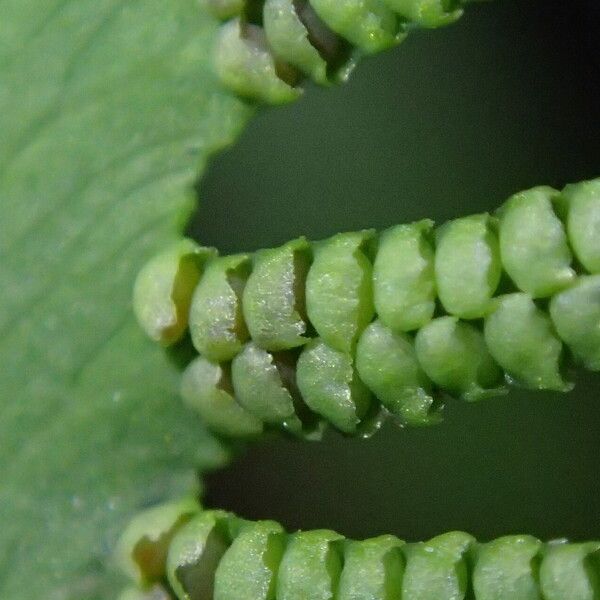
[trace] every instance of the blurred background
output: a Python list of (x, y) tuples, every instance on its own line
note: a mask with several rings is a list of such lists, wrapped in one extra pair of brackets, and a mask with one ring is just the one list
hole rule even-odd
[[(309, 89), (304, 99), (293, 106), (261, 112), (233, 149), (215, 159), (198, 189), (201, 206), (191, 227), (196, 238), (226, 253), (276, 245), (301, 234), (317, 239), (340, 231), (391, 225), (430, 216), (438, 221), (479, 211), (492, 210), (512, 193), (541, 183), (562, 187), (565, 183), (600, 176), (600, 6), (594, 1), (571, 0), (561, 3), (519, 0), (471, 6), (462, 21), (448, 29), (411, 35), (399, 49), (363, 62), (343, 89)], [(450, 529), (466, 529), (483, 539), (522, 531), (542, 537), (600, 538), (600, 377), (578, 375), (576, 391), (569, 395), (519, 393), (474, 405), (450, 401), (443, 426), (421, 430), (402, 430), (391, 424), (370, 440), (347, 440), (332, 432), (321, 445), (276, 438), (251, 447), (227, 471), (213, 474), (207, 480), (207, 504), (232, 509), (249, 518), (277, 518), (289, 528), (331, 527), (349, 536), (371, 536), (388, 531), (410, 540), (426, 538)]]

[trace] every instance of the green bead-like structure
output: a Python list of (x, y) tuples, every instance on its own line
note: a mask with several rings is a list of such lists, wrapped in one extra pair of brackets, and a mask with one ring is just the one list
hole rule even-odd
[(302, 81), (308, 77), (321, 86), (346, 80), (360, 56), (373, 54), (397, 45), (403, 41), (411, 30), (417, 28), (437, 28), (454, 22), (463, 15), (463, 5), (478, 0), (204, 0), (204, 4), (216, 18), (223, 21), (214, 50), (214, 65), (221, 82), (234, 93), (251, 100), (271, 104), (283, 104), (296, 100), (302, 93)]
[[(360, 541), (350, 540), (334, 531), (324, 529), (288, 533), (275, 521), (247, 521), (227, 512), (218, 510), (199, 510), (190, 518), (181, 522), (169, 542), (166, 558), (161, 548), (154, 561), (159, 581), (130, 588), (123, 598), (189, 600), (403, 600), (596, 600), (600, 593), (600, 542), (570, 543), (564, 540), (545, 543), (529, 535), (509, 535), (484, 544), (465, 532), (455, 531), (437, 536), (426, 542), (408, 543), (391, 534)], [(152, 520), (160, 516), (160, 507), (136, 519), (135, 532), (141, 536), (139, 522), (146, 517), (148, 529), (153, 530)], [(124, 538), (135, 541), (136, 537), (126, 530)]]
[[(366, 436), (377, 430), (386, 416), (392, 415), (401, 425), (416, 426), (439, 423), (445, 396), (471, 401), (507, 393), (511, 386), (566, 392), (574, 385), (564, 377), (564, 363), (569, 361), (594, 372), (600, 369), (600, 179), (569, 185), (562, 192), (541, 186), (513, 195), (494, 215), (484, 214), (455, 219), (436, 229), (431, 221), (395, 226), (378, 235), (371, 230), (339, 234), (314, 244), (301, 237), (278, 248), (222, 258), (190, 241), (180, 242), (149, 262), (140, 275), (134, 305), (144, 330), (164, 344), (175, 342), (186, 334), (182, 325), (189, 322), (190, 337), (199, 354), (183, 373), (182, 394), (187, 404), (198, 412), (210, 428), (227, 437), (252, 437), (273, 428), (316, 440), (325, 421), (344, 434)], [(165, 306), (179, 318), (179, 326), (169, 328), (169, 336), (157, 336)]]

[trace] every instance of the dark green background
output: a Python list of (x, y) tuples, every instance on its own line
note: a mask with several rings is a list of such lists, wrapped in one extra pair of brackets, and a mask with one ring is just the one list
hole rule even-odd
[[(235, 148), (217, 158), (199, 188), (201, 206), (193, 231), (201, 241), (228, 252), (274, 245), (301, 234), (317, 239), (338, 231), (387, 226), (428, 216), (438, 220), (495, 208), (512, 192), (544, 182), (555, 186), (600, 175), (600, 58), (598, 7), (590, 2), (522, 2), (494, 2), (471, 8), (460, 24), (445, 30), (414, 35), (399, 49), (363, 63), (345, 88), (329, 90), (310, 89), (302, 101), (288, 108), (264, 111), (251, 125)], [(235, 510), (248, 517), (279, 519), (290, 528), (331, 527), (356, 537), (391, 531), (412, 540), (455, 528), (466, 529), (483, 538), (521, 531), (544, 537), (599, 538), (600, 378), (578, 376), (577, 390), (569, 395), (518, 393), (474, 406), (450, 402), (445, 424), (434, 429), (404, 431), (390, 425), (370, 441), (348, 440), (331, 433), (325, 443), (312, 445), (278, 439), (253, 446), (230, 470), (209, 477), (207, 502)]]

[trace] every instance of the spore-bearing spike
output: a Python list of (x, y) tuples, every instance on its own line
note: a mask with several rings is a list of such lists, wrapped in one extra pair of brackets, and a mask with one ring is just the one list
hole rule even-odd
[[(138, 582), (123, 598), (139, 600), (250, 600), (324, 600), (333, 598), (344, 600), (594, 600), (600, 592), (600, 542), (569, 543), (565, 541), (545, 543), (530, 535), (509, 535), (482, 544), (466, 532), (452, 531), (423, 542), (407, 543), (393, 535), (384, 535), (361, 541), (349, 540), (334, 531), (323, 529), (289, 533), (275, 521), (248, 521), (222, 510), (202, 510), (197, 507), (194, 514), (181, 518), (166, 544), (166, 549), (156, 547), (157, 555), (149, 556), (160, 584)], [(130, 549), (139, 546), (143, 532), (156, 530), (155, 519), (164, 520), (162, 507), (140, 514), (124, 535)], [(172, 506), (168, 506), (167, 515), (172, 519)]]
[(345, 81), (361, 55), (374, 54), (401, 43), (412, 28), (439, 28), (455, 21), (463, 14), (463, 5), (473, 0), (203, 0), (211, 13), (224, 22), (214, 48), (214, 63), (216, 72), (224, 85), (233, 92), (248, 99), (269, 104), (285, 104), (298, 98), (302, 94), (301, 82), (306, 77), (321, 85)]
[(456, 219), (435, 230), (431, 220), (395, 226), (377, 235), (371, 230), (340, 234), (314, 244), (301, 237), (275, 249), (221, 257), (189, 240), (180, 241), (150, 261), (137, 278), (134, 306), (140, 322), (150, 337), (166, 345), (180, 340), (188, 323), (192, 342), (200, 353), (183, 374), (182, 395), (214, 431), (230, 437), (252, 437), (271, 427), (306, 438), (319, 439), (324, 421), (347, 435), (367, 435), (377, 430), (386, 413), (405, 426), (439, 423), (444, 395), (471, 401), (505, 393), (512, 384), (536, 390), (569, 391), (573, 384), (564, 377), (564, 362), (570, 358), (591, 371), (600, 371), (600, 270), (595, 257), (600, 255), (600, 235), (591, 235), (600, 222), (600, 183), (600, 179), (567, 186), (562, 193), (542, 186), (512, 196), (494, 215), (483, 214)]

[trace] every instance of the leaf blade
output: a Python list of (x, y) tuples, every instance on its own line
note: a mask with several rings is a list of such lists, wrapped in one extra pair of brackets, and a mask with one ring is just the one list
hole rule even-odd
[(0, 218), (0, 412), (0, 522), (0, 597), (53, 599), (110, 597), (103, 567), (123, 522), (143, 504), (184, 491), (194, 482), (194, 469), (224, 465), (230, 452), (189, 415), (176, 397), (177, 367), (137, 330), (129, 304), (134, 274), (152, 252), (175, 237), (192, 208), (192, 185), (210, 154), (232, 142), (253, 111), (220, 89), (209, 65), (215, 26), (192, 0), (157, 1), (87, 0), (26, 1), (3, 0), (0, 23)]

